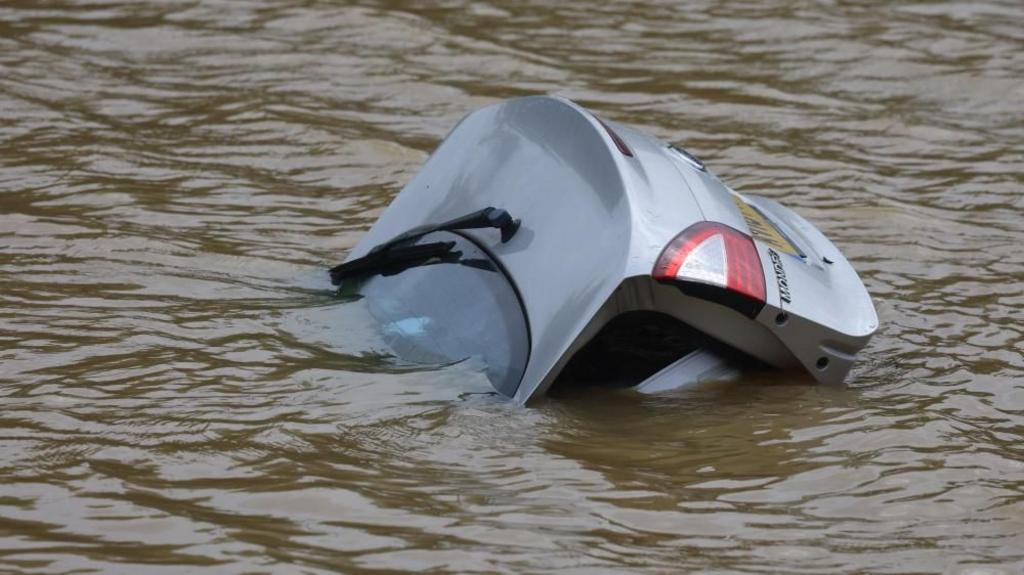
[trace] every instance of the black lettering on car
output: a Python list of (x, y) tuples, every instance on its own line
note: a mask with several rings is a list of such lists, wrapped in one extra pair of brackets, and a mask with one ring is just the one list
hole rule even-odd
[(787, 304), (791, 303), (791, 295), (789, 289), (786, 273), (783, 265), (781, 256), (774, 250), (770, 248), (768, 250), (773, 267), (777, 282), (780, 298), (783, 302)]

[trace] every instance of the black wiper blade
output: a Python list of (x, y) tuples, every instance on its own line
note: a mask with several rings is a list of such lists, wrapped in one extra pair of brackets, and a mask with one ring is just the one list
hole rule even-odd
[(436, 257), (440, 257), (450, 253), (455, 245), (455, 241), (444, 241), (401, 247), (393, 247), (385, 250), (373, 251), (365, 256), (336, 266), (330, 269), (331, 283), (338, 286), (346, 277), (375, 273), (394, 268), (402, 268), (420, 264)]
[(510, 214), (505, 210), (492, 207), (488, 207), (481, 210), (438, 224), (427, 224), (413, 228), (371, 249), (371, 253), (376, 251), (385, 250), (392, 246), (421, 237), (427, 234), (439, 231), (448, 231), (468, 229), (497, 228), (501, 230), (501, 242), (506, 243), (515, 235), (520, 225), (520, 221), (512, 218)]
[(438, 224), (428, 224), (416, 227), (372, 248), (366, 255), (334, 267), (330, 271), (332, 283), (337, 286), (346, 277), (358, 274), (376, 273), (385, 267), (396, 263), (424, 261), (449, 253), (455, 242), (442, 242), (404, 247), (400, 244), (414, 241), (422, 236), (439, 231), (450, 231), (467, 229), (496, 228), (500, 230), (502, 243), (508, 242), (519, 229), (520, 221), (512, 218), (506, 210), (490, 207)]

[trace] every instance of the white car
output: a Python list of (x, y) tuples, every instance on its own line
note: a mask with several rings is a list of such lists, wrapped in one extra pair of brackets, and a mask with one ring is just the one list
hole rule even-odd
[(536, 96), (509, 100), (469, 114), (454, 129), (331, 276), (341, 292), (362, 297), (396, 355), (408, 361), (436, 364), (476, 359), (497, 391), (523, 405), (540, 399), (555, 387), (589, 385), (633, 386), (646, 393), (667, 390), (705, 380), (730, 377), (745, 366), (802, 367), (820, 382), (843, 382), (857, 355), (879, 326), (874, 306), (857, 273), (834, 245), (806, 220), (770, 199), (733, 192), (686, 151), (626, 127), (603, 120), (573, 102), (559, 97)]

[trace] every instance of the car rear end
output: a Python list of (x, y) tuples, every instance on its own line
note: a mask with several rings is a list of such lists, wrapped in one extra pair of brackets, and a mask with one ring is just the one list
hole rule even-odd
[[(819, 382), (837, 383), (844, 380), (857, 356), (879, 325), (874, 306), (856, 271), (831, 241), (805, 219), (772, 199), (735, 192), (708, 171), (702, 162), (684, 150), (616, 124), (605, 123), (633, 154), (631, 196), (634, 218), (657, 220), (634, 222), (633, 229), (647, 229), (648, 237), (632, 238), (634, 270), (658, 284), (644, 305), (667, 313), (730, 346), (776, 367), (802, 366)], [(661, 213), (680, 193), (691, 196), (699, 208), (699, 218)], [(667, 162), (674, 170), (663, 169)], [(652, 229), (661, 234), (651, 237)]]

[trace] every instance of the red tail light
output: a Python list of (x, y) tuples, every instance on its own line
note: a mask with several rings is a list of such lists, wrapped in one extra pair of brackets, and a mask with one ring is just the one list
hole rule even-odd
[[(697, 284), (694, 295), (717, 301), (753, 316), (764, 306), (766, 295), (765, 281), (760, 259), (751, 237), (721, 223), (704, 221), (691, 226), (674, 238), (661, 253), (652, 272), (654, 279), (667, 282), (680, 283), (684, 290), (686, 285)], [(723, 290), (742, 297), (740, 301), (725, 294), (715, 294)], [(711, 286), (720, 290), (709, 291), (699, 286)]]

